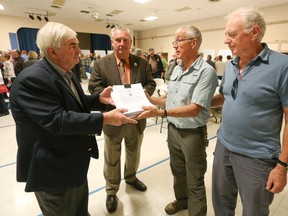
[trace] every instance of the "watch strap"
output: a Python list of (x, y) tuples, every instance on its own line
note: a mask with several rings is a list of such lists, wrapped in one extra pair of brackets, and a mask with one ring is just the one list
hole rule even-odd
[(277, 163), (278, 163), (286, 168), (288, 168), (288, 163), (286, 162), (281, 161), (278, 157), (277, 159)]

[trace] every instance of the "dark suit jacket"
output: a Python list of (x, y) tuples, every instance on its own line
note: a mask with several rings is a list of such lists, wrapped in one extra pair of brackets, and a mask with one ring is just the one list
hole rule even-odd
[(44, 58), (21, 72), (14, 81), (10, 96), (11, 109), (16, 125), (16, 134), (18, 147), (17, 160), (17, 181), (26, 182), (26, 191), (37, 191), (56, 190), (80, 186), (86, 181), (88, 168), (91, 154), (98, 158), (98, 149), (94, 133), (101, 134), (103, 119), (103, 114), (90, 114), (91, 107), (104, 107), (100, 104), (98, 95), (92, 96), (86, 96), (83, 91), (77, 78), (73, 75), (72, 79), (79, 94), (82, 105), (78, 102), (70, 88), (60, 74), (50, 65), (48, 61)]
[[(116, 60), (114, 53), (101, 58), (94, 63), (88, 88), (91, 94), (100, 93), (105, 87), (110, 86), (117, 85), (121, 85), (121, 80), (117, 65)], [(147, 60), (143, 58), (130, 54), (130, 60), (131, 80), (131, 84), (140, 83), (142, 84), (143, 88), (145, 88), (148, 94), (152, 95), (155, 89), (156, 84), (152, 77), (151, 68)], [(109, 136), (113, 136), (114, 137), (118, 135), (120, 131), (122, 126), (117, 126), (105, 125), (103, 129), (104, 133)], [(141, 119), (143, 120), (138, 121), (137, 127), (140, 134), (142, 134), (146, 126), (146, 119)], [(116, 107), (110, 106), (106, 106), (107, 111), (115, 108)]]

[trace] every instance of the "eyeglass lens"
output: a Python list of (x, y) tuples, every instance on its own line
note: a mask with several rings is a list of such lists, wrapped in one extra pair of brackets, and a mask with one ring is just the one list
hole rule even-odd
[(238, 86), (238, 81), (237, 76), (232, 85), (231, 94), (233, 99), (235, 100), (237, 96)]

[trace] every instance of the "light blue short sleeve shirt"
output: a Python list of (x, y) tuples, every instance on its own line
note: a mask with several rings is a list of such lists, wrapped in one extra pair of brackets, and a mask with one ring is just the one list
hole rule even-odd
[(218, 84), (217, 76), (214, 69), (205, 61), (199, 56), (196, 61), (191, 65), (187, 71), (183, 71), (181, 66), (179, 65), (175, 67), (171, 76), (169, 84), (168, 89), (166, 104), (166, 109), (176, 108), (188, 105), (192, 103), (198, 104), (203, 107), (202, 111), (195, 118), (189, 117), (181, 118), (168, 116), (168, 121), (174, 124), (178, 128), (186, 129), (191, 128), (195, 128), (200, 127), (206, 125), (210, 116), (210, 108), (211, 100), (214, 94), (216, 88)]
[[(247, 65), (244, 69), (241, 78), (239, 75), (239, 69), (238, 67), (239, 57), (235, 57), (233, 61), (229, 62), (226, 66), (219, 92), (223, 94), (225, 99), (222, 110), (222, 123), (218, 133), (218, 139), (225, 147), (231, 151), (252, 157), (261, 158), (269, 158), (278, 157), (281, 150), (280, 141), (280, 134), (283, 118), (283, 107), (288, 107), (288, 56), (276, 52), (269, 49), (266, 44), (263, 44), (263, 49), (258, 56)], [(233, 99), (231, 93), (232, 85), (236, 78), (238, 79), (237, 98)]]

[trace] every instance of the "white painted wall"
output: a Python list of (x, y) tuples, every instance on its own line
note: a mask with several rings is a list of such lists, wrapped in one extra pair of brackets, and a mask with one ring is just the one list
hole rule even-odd
[[(175, 32), (178, 27), (184, 24), (191, 24), (197, 26), (202, 32), (203, 40), (200, 52), (201, 51), (214, 49), (216, 53), (220, 50), (228, 48), (223, 42), (224, 40), (224, 35), (225, 21), (224, 17), (214, 17), (214, 18), (189, 22), (190, 23), (183, 23), (178, 25), (166, 26), (159, 28), (138, 32), (131, 31), (133, 38), (133, 34), (136, 39), (136, 43), (135, 47), (139, 47), (146, 53), (151, 46), (158, 52), (168, 52), (169, 59), (174, 51), (171, 42), (173, 41)], [(272, 7), (259, 9), (260, 12), (262, 12), (267, 23), (267, 29), (263, 41), (272, 44), (278, 44), (285, 43), (287, 50), (288, 36), (288, 4), (284, 4)], [(46, 23), (43, 21), (33, 20), (33, 21), (28, 18), (23, 18), (0, 15), (0, 50), (6, 50), (10, 49), (10, 43), (8, 33), (12, 32), (16, 33), (17, 29), (21, 27), (41, 28)], [(63, 20), (62, 23), (70, 27), (74, 30), (78, 32), (110, 34), (110, 29), (107, 29), (103, 23), (87, 24), (71, 23)], [(281, 49), (281, 45), (279, 45), (279, 49)]]

